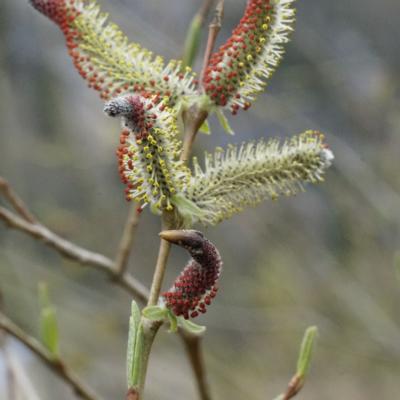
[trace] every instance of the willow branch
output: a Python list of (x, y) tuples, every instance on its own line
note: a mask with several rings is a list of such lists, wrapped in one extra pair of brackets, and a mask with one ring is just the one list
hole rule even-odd
[[(147, 305), (150, 306), (157, 304), (160, 293), (168, 259), (170, 251), (171, 244), (167, 241), (163, 239), (160, 239), (160, 244), (159, 249), (158, 256), (150, 290), (150, 294)], [(172, 216), (164, 212), (162, 223), (162, 230), (166, 230), (171, 229), (174, 225)]]
[[(183, 149), (181, 155), (181, 161), (187, 162), (190, 154), (198, 131), (201, 126), (208, 116), (208, 112), (200, 108), (196, 105), (194, 105), (188, 110), (183, 115), (185, 126), (183, 145)], [(216, 39), (221, 28), (224, 9), (224, 0), (218, 0), (213, 19), (209, 26), (209, 32), (206, 49), (205, 51), (202, 70), (200, 74), (200, 82), (203, 82), (204, 75), (208, 65), (210, 57), (215, 45)]]
[(213, 19), (209, 26), (209, 31), (206, 48), (203, 61), (203, 65), (202, 70), (200, 76), (200, 82), (203, 82), (204, 75), (210, 60), (211, 54), (214, 48), (216, 40), (222, 25), (222, 21), (224, 12), (224, 0), (218, 0)]
[(35, 217), (32, 214), (21, 199), (4, 178), (0, 177), (0, 191), (3, 195), (9, 202), (19, 215), (28, 222), (35, 223), (36, 221)]
[(62, 359), (56, 358), (38, 341), (34, 338), (30, 336), (8, 318), (4, 314), (0, 312), (0, 330), (3, 330), (23, 344), (41, 359), (47, 366), (50, 369), (71, 387), (79, 398), (87, 400), (100, 400), (101, 398), (95, 393), (93, 389), (89, 387), (83, 382), (79, 378), (76, 374), (67, 367)]
[(17, 215), (0, 206), (0, 218), (10, 227), (23, 232), (40, 241), (59, 252), (62, 256), (75, 261), (83, 265), (89, 266), (99, 270), (108, 275), (110, 279), (114, 280), (116, 284), (122, 287), (140, 301), (146, 302), (148, 297), (148, 292), (147, 288), (130, 275), (125, 274), (122, 278), (117, 274), (114, 261), (101, 254), (87, 250), (59, 236), (44, 226), (38, 223), (31, 223), (26, 221)]
[(127, 269), (129, 257), (131, 252), (141, 214), (141, 210), (140, 206), (131, 206), (129, 211), (122, 236), (119, 245), (118, 251), (116, 256), (115, 265), (115, 272), (118, 277), (122, 277), (125, 273)]
[(179, 332), (184, 343), (186, 352), (191, 365), (201, 400), (211, 400), (212, 398), (210, 387), (207, 378), (206, 370), (203, 353), (202, 342), (202, 337), (200, 336), (191, 334), (184, 330), (180, 330)]

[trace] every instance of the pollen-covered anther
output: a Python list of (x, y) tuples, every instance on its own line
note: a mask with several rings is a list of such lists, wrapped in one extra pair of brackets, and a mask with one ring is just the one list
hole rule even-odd
[(204, 78), (203, 82), (206, 93), (217, 105), (230, 108), (232, 114), (236, 115), (239, 108), (246, 110), (251, 106), (250, 101), (254, 100), (255, 95), (263, 90), (267, 80), (273, 73), (283, 55), (283, 44), (287, 42), (294, 18), (295, 13), (291, 6), (294, 0), (249, 0), (243, 16), (239, 23), (232, 33), (231, 37), (211, 57)]
[(101, 98), (105, 100), (126, 93), (136, 93), (144, 97), (159, 96), (154, 99), (155, 105), (168, 98), (168, 104), (173, 105), (177, 100), (179, 96), (186, 95), (190, 96), (196, 94), (194, 76), (190, 70), (181, 75), (181, 64), (173, 60), (165, 65), (161, 57), (154, 57), (151, 52), (134, 43), (129, 43), (126, 37), (114, 23), (107, 23), (107, 15), (102, 13), (94, 0), (30, 0), (33, 7), (57, 24), (65, 36), (66, 45), (74, 65), (78, 72), (87, 82), (89, 87), (99, 92)]
[(185, 319), (198, 317), (199, 313), (205, 313), (207, 308), (215, 297), (218, 290), (218, 282), (222, 267), (222, 261), (219, 253), (216, 247), (198, 231), (190, 230), (179, 230), (175, 231), (165, 231), (160, 233), (161, 237), (186, 249), (192, 257), (180, 275), (178, 276), (170, 290), (166, 292), (162, 295), (166, 305), (175, 315), (184, 317)]
[(119, 139), (120, 144), (117, 149), (118, 169), (122, 181), (127, 187), (125, 192), (127, 201), (134, 200), (143, 204), (151, 203), (153, 210), (173, 211), (173, 196), (181, 191), (190, 178), (190, 171), (179, 159), (181, 142), (176, 140), (177, 130), (175, 123), (175, 118), (167, 107), (162, 111), (154, 108), (153, 97), (146, 98), (134, 95), (116, 97), (105, 104), (104, 112), (111, 117), (121, 117), (123, 129)]

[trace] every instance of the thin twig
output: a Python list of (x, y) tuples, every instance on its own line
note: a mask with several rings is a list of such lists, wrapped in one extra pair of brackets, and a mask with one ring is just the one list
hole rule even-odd
[(209, 33), (205, 52), (203, 61), (203, 65), (202, 70), (200, 76), (200, 82), (203, 83), (203, 79), (213, 50), (215, 45), (216, 39), (221, 28), (224, 10), (224, 0), (219, 0), (215, 10), (214, 17), (212, 21), (209, 26)]
[(39, 357), (49, 368), (70, 386), (81, 399), (90, 400), (100, 400), (100, 397), (95, 393), (93, 389), (89, 387), (83, 382), (79, 378), (74, 372), (69, 369), (61, 359), (55, 357), (39, 342), (35, 338), (31, 337), (2, 313), (0, 313), (0, 328), (23, 344)]
[(296, 374), (292, 378), (289, 383), (287, 389), (285, 393), (278, 398), (281, 400), (289, 400), (293, 398), (299, 393), (302, 388), (304, 384), (303, 380), (300, 376)]
[(24, 203), (4, 178), (0, 177), (0, 192), (2, 192), (4, 196), (10, 203), (19, 215), (27, 221), (32, 223), (36, 223), (36, 219), (28, 209)]
[[(148, 302), (148, 306), (156, 305), (157, 304), (160, 293), (163, 280), (170, 251), (171, 244), (167, 241), (161, 238), (159, 249), (158, 256), (154, 273)], [(174, 228), (173, 221), (170, 214), (164, 213), (163, 217), (162, 226), (162, 230), (166, 230)]]
[(204, 0), (197, 14), (199, 17), (202, 23), (204, 23), (204, 22), (207, 17), (212, 6), (215, 1), (216, 0)]
[(184, 113), (185, 129), (184, 135), (182, 152), (180, 158), (182, 162), (187, 162), (192, 151), (193, 144), (196, 138), (197, 133), (199, 129), (208, 116), (208, 112), (204, 110), (199, 110), (196, 105), (191, 107), (188, 111)]
[(200, 336), (191, 334), (184, 330), (180, 330), (180, 334), (183, 341), (185, 345), (185, 347), (189, 360), (190, 361), (197, 385), (198, 390), (201, 400), (211, 400), (212, 397), (209, 384), (207, 378), (202, 346), (202, 337)]
[(117, 277), (122, 277), (125, 273), (128, 265), (129, 255), (130, 255), (141, 214), (141, 210), (140, 206), (131, 206), (129, 211), (122, 236), (120, 241), (115, 263), (115, 271)]
[[(183, 114), (185, 128), (183, 144), (183, 149), (180, 157), (182, 161), (187, 162), (192, 150), (192, 147), (199, 129), (208, 116), (208, 112), (200, 108), (196, 105), (194, 105)], [(209, 26), (209, 32), (206, 49), (205, 51), (202, 70), (200, 74), (200, 82), (203, 83), (203, 79), (215, 44), (216, 39), (221, 28), (222, 21), (224, 10), (224, 0), (218, 0), (213, 19)]]
[(138, 281), (130, 275), (125, 274), (122, 278), (116, 275), (115, 264), (112, 260), (99, 253), (93, 252), (79, 246), (67, 240), (62, 238), (44, 226), (38, 223), (30, 223), (15, 214), (0, 206), (0, 218), (10, 227), (21, 231), (31, 236), (36, 239), (41, 241), (48, 246), (53, 248), (65, 257), (73, 260), (83, 265), (86, 265), (102, 271), (105, 273), (120, 286), (126, 289), (136, 298), (140, 301), (146, 302), (148, 297), (148, 290)]

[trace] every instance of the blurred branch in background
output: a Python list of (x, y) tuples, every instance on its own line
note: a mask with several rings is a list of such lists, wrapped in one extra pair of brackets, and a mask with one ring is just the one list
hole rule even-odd
[[(33, 217), (29, 217), (33, 222), (29, 222), (26, 217), (32, 215), (22, 201), (9, 185), (6, 180), (0, 177), (0, 182), (4, 182), (7, 189), (5, 193), (11, 193), (13, 201), (10, 201), (13, 206), (18, 205), (19, 209), (23, 210), (22, 215), (26, 218), (21, 218), (16, 214), (0, 206), (0, 218), (10, 227), (21, 231), (40, 241), (59, 252), (63, 256), (73, 260), (83, 265), (89, 266), (106, 273), (109, 277), (112, 283), (120, 287), (142, 303), (146, 303), (149, 297), (149, 292), (147, 288), (138, 281), (130, 274), (126, 272), (125, 267), (129, 255), (128, 244), (132, 243), (139, 218), (139, 212), (135, 207), (131, 207), (130, 213), (123, 234), (117, 259), (124, 260), (118, 263), (99, 253), (92, 252), (73, 243), (59, 236), (38, 222)], [(207, 383), (201, 343), (201, 337), (180, 330), (180, 335), (185, 345), (192, 367), (199, 391), (202, 400), (211, 400), (210, 391)], [(10, 335), (15, 331), (15, 325), (5, 324), (11, 330)], [(26, 336), (21, 330), (19, 338)], [(42, 356), (49, 355), (45, 348), (45, 352)], [(122, 252), (125, 256), (120, 256)], [(34, 351), (31, 346), (27, 345)]]
[(49, 368), (69, 385), (72, 387), (77, 396), (86, 400), (100, 400), (101, 398), (75, 374), (67, 367), (62, 359), (58, 357), (56, 357), (39, 342), (35, 338), (31, 337), (1, 312), (0, 313), (0, 330), (2, 330), (16, 339), (23, 344), (39, 357)]
[(0, 207), (0, 218), (10, 227), (21, 231), (31, 236), (36, 239), (41, 241), (48, 246), (53, 248), (65, 257), (73, 260), (81, 264), (95, 268), (104, 272), (118, 285), (125, 289), (139, 300), (143, 302), (147, 299), (147, 290), (143, 285), (130, 275), (126, 274), (120, 278), (115, 268), (115, 263), (110, 259), (98, 253), (92, 252), (62, 238), (44, 226), (38, 223), (31, 223), (21, 218), (3, 207)]
[(139, 205), (135, 206), (130, 206), (129, 212), (127, 218), (124, 229), (123, 234), (120, 241), (115, 263), (115, 272), (118, 278), (122, 278), (125, 273), (128, 266), (129, 255), (130, 255), (132, 248), (142, 209)]

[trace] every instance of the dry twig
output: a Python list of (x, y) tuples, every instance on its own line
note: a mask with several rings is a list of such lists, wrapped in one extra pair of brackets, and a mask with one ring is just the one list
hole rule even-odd
[(0, 329), (12, 336), (27, 347), (35, 354), (55, 373), (74, 390), (74, 391), (81, 399), (90, 400), (100, 400), (101, 398), (95, 393), (93, 389), (86, 385), (86, 383), (82, 382), (78, 376), (66, 366), (63, 360), (59, 358), (55, 358), (43, 345), (34, 338), (30, 336), (8, 318), (4, 314), (0, 312)]

